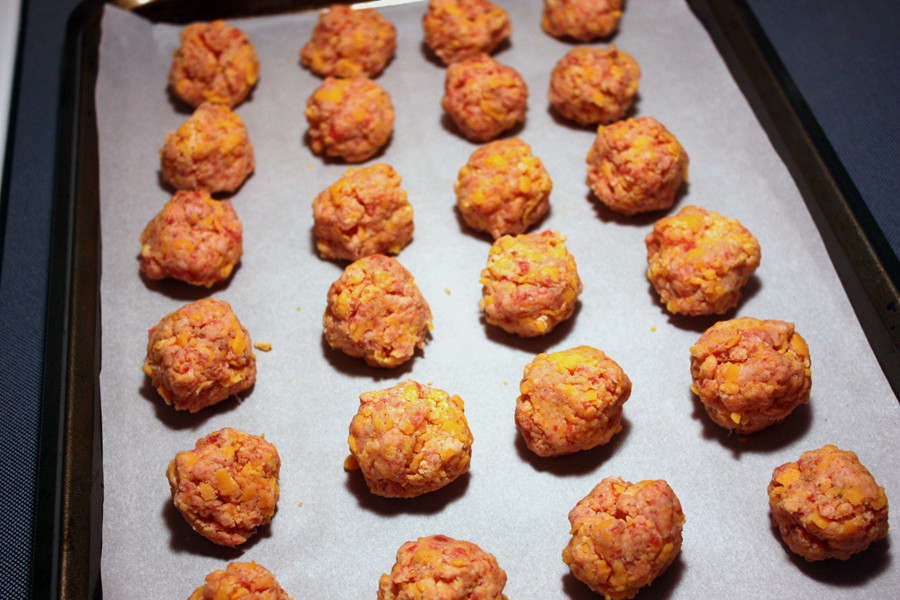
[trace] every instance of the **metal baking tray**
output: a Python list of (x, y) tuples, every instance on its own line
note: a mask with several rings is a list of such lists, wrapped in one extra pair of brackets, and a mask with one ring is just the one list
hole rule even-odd
[[(42, 447), (34, 583), (35, 597), (102, 598), (100, 567), (103, 485), (99, 381), (101, 343), (99, 181), (95, 96), (103, 1), (87, 0), (71, 15), (66, 42), (67, 67), (63, 75), (55, 189), (54, 240), (42, 424)], [(813, 218), (869, 342), (896, 396), (900, 388), (900, 326), (897, 264), (847, 176), (743, 0), (688, 0), (688, 4), (703, 24), (791, 174)], [(258, 2), (161, 0), (127, 6), (152, 20), (173, 23), (274, 14), (318, 8), (331, 3), (282, 0), (262, 0)]]

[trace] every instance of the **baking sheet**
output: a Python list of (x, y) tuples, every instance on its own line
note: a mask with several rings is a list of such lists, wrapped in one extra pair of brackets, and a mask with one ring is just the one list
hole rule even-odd
[[(812, 400), (777, 427), (745, 438), (727, 435), (710, 422), (689, 389), (688, 348), (715, 319), (668, 316), (646, 280), (644, 237), (660, 215), (623, 219), (598, 206), (586, 187), (584, 159), (594, 133), (556, 121), (545, 98), (551, 68), (571, 46), (540, 32), (540, 3), (506, 2), (515, 34), (496, 58), (522, 72), (531, 92), (527, 122), (516, 134), (530, 144), (554, 180), (551, 215), (536, 229), (552, 228), (566, 234), (585, 286), (576, 315), (543, 339), (521, 340), (483, 323), (478, 310), (479, 278), (491, 241), (468, 231), (456, 214), (452, 182), (476, 146), (457, 135), (440, 110), (444, 71), (422, 47), (422, 2), (378, 9), (398, 26), (398, 55), (377, 81), (392, 94), (397, 116), (392, 142), (377, 159), (397, 168), (415, 211), (416, 237), (398, 258), (412, 272), (433, 310), (435, 330), (423, 353), (398, 370), (376, 370), (326, 347), (320, 325), (327, 290), (344, 265), (319, 259), (314, 250), (311, 203), (316, 194), (339, 178), (347, 166), (315, 157), (305, 143), (304, 101), (321, 81), (299, 65), (298, 53), (318, 17), (312, 12), (232, 21), (249, 33), (262, 62), (261, 79), (250, 100), (237, 108), (256, 149), (257, 171), (232, 199), (244, 226), (244, 256), (230, 283), (208, 290), (143, 280), (138, 273), (138, 235), (172, 193), (160, 184), (158, 150), (167, 131), (176, 129), (189, 115), (166, 90), (166, 77), (181, 26), (155, 24), (109, 5), (104, 14), (97, 93), (101, 184), (102, 280), (102, 393), (104, 478), (102, 581), (107, 597), (125, 597), (150, 574), (152, 586), (142, 597), (186, 598), (208, 573), (232, 560), (253, 560), (272, 570), (292, 597), (374, 597), (379, 575), (390, 570), (397, 548), (408, 539), (439, 533), (474, 542), (495, 555), (509, 577), (505, 593), (511, 598), (588, 598), (594, 595), (571, 575), (559, 556), (568, 539), (567, 511), (603, 477), (614, 474), (629, 480), (665, 478), (680, 498), (687, 520), (681, 554), (669, 570), (639, 597), (695, 598), (730, 593), (768, 595), (773, 582), (792, 598), (888, 597), (899, 574), (889, 538), (848, 562), (808, 565), (788, 552), (769, 524), (766, 487), (773, 468), (827, 442), (855, 451), (893, 500), (899, 487), (896, 454), (900, 408), (864, 337), (801, 197), (700, 23), (681, 0), (629, 2), (614, 42), (637, 59), (643, 72), (635, 114), (654, 116), (676, 134), (691, 156), (690, 181), (675, 208), (693, 203), (738, 219), (761, 241), (762, 263), (734, 314), (793, 321), (812, 349)], [(372, 497), (359, 474), (343, 472), (347, 431), (362, 392), (387, 387), (409, 377), (462, 396), (475, 441), (470, 473), (443, 490), (410, 501)], [(173, 455), (225, 425), (267, 435), (282, 455), (281, 497), (274, 521), (240, 550), (222, 549), (193, 533), (171, 505), (165, 470)], [(619, 362), (634, 384), (622, 431), (605, 447), (565, 458), (537, 459), (520, 442), (512, 416), (523, 367), (538, 353), (580, 345), (594, 345)], [(193, 415), (177, 413), (163, 403), (141, 372), (147, 330), (167, 313), (206, 294), (229, 301), (255, 341), (271, 342), (272, 352), (257, 352), (259, 380), (247, 396)]]

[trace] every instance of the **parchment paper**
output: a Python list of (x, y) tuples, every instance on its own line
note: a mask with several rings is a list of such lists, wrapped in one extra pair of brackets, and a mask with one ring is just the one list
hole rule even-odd
[[(415, 239), (398, 257), (413, 274), (434, 312), (434, 332), (423, 353), (396, 370), (376, 370), (327, 347), (320, 327), (327, 289), (345, 265), (320, 259), (314, 251), (311, 202), (316, 194), (339, 178), (347, 166), (314, 156), (305, 142), (305, 101), (321, 80), (299, 65), (298, 50), (309, 38), (317, 14), (303, 13), (235, 21), (254, 41), (262, 63), (261, 79), (250, 100), (235, 109), (247, 125), (257, 156), (256, 172), (232, 198), (244, 226), (244, 257), (230, 282), (209, 290), (144, 280), (138, 271), (139, 234), (172, 194), (159, 180), (159, 151), (167, 130), (175, 130), (190, 114), (167, 91), (166, 77), (181, 26), (155, 25), (108, 5), (104, 16), (98, 89), (102, 220), (102, 402), (105, 493), (102, 568), (106, 598), (187, 598), (208, 573), (234, 560), (255, 561), (270, 569), (294, 598), (375, 598), (379, 575), (390, 570), (397, 550), (406, 540), (437, 533), (471, 541), (494, 554), (509, 576), (505, 592), (511, 600), (596, 597), (570, 574), (560, 555), (569, 538), (568, 511), (606, 475), (635, 480), (665, 478), (679, 496), (687, 519), (682, 551), (672, 567), (639, 598), (780, 597), (819, 598), (891, 598), (900, 575), (891, 536), (850, 561), (809, 565), (789, 552), (770, 525), (766, 487), (774, 468), (828, 442), (855, 451), (895, 502), (900, 486), (897, 458), (900, 409), (864, 337), (801, 196), (699, 22), (682, 0), (632, 0), (612, 41), (636, 58), (643, 71), (635, 115), (653, 115), (678, 137), (690, 155), (690, 182), (670, 214), (690, 203), (739, 219), (761, 242), (762, 263), (733, 315), (793, 321), (812, 349), (812, 401), (777, 426), (749, 437), (729, 436), (709, 420), (690, 390), (689, 348), (717, 318), (686, 318), (667, 315), (646, 279), (644, 237), (660, 214), (622, 219), (599, 207), (585, 184), (585, 158), (595, 132), (555, 120), (546, 98), (550, 70), (571, 45), (549, 37), (539, 27), (541, 2), (496, 1), (511, 14), (515, 33), (495, 58), (521, 71), (531, 91), (526, 125), (517, 132), (544, 162), (554, 182), (551, 215), (534, 230), (557, 229), (566, 235), (585, 287), (573, 319), (541, 339), (522, 340), (483, 323), (478, 307), (480, 270), (485, 267), (490, 239), (470, 232), (457, 215), (452, 183), (476, 146), (459, 136), (441, 113), (444, 71), (424, 50), (421, 24), (424, 2), (378, 9), (398, 26), (399, 51), (378, 82), (392, 94), (397, 116), (393, 138), (383, 154), (367, 162), (386, 161), (398, 170), (415, 211)], [(450, 486), (415, 500), (387, 500), (370, 495), (359, 473), (344, 472), (347, 431), (361, 392), (388, 387), (408, 377), (462, 396), (475, 440), (471, 472)], [(219, 548), (193, 532), (172, 506), (165, 471), (169, 460), (208, 433), (227, 425), (266, 436), (282, 455), (281, 498), (273, 522), (239, 550)], [(512, 417), (523, 368), (537, 353), (581, 345), (599, 347), (620, 364), (634, 383), (622, 431), (605, 447), (559, 459), (534, 458), (520, 440)], [(158, 397), (141, 370), (149, 328), (176, 308), (208, 294), (229, 301), (254, 340), (272, 343), (271, 352), (257, 352), (259, 380), (249, 394), (194, 415), (177, 413)]]

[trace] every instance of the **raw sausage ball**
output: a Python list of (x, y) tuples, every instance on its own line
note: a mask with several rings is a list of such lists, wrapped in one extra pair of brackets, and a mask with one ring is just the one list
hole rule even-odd
[(711, 419), (722, 427), (743, 434), (752, 433), (784, 420), (798, 405), (808, 403), (811, 383), (810, 358), (808, 346), (802, 336), (795, 332), (794, 324), (777, 320), (764, 320), (748, 317), (743, 317), (717, 323), (708, 329), (690, 350), (692, 389), (699, 397)]
[(147, 352), (143, 370), (166, 403), (178, 410), (187, 410), (192, 413), (236, 395), (252, 386), (256, 378), (256, 360), (248, 332), (239, 321), (228, 303), (217, 299), (207, 298), (186, 305), (165, 317), (155, 326), (149, 330)]
[(369, 366), (391, 368), (406, 362), (412, 358), (416, 349), (423, 349), (432, 325), (432, 314), (429, 306), (410, 273), (395, 258), (377, 254), (362, 258), (348, 265), (338, 280), (331, 285), (327, 297), (327, 305), (323, 318), (324, 335), (329, 345), (351, 356), (363, 358)]
[(301, 48), (301, 63), (318, 75), (346, 78), (360, 76), (374, 77), (381, 73), (396, 52), (396, 29), (390, 21), (373, 9), (352, 9), (345, 5), (337, 4), (321, 13), (310, 40)]
[(608, 36), (615, 32), (618, 27), (622, 12), (623, 0), (544, 0), (544, 7), (541, 23), (542, 29), (547, 33), (558, 38), (572, 38), (576, 40), (586, 42), (594, 39)]
[(475, 142), (486, 142), (524, 121), (527, 108), (528, 91), (524, 80), (514, 68), (501, 64), (486, 54), (482, 54), (473, 58), (452, 64), (447, 68), (442, 106), (464, 137)]
[(242, 103), (259, 79), (260, 64), (253, 45), (243, 31), (220, 20), (216, 20), (209, 23), (197, 23), (186, 26), (180, 34), (181, 46), (175, 51), (168, 79), (175, 94), (191, 106), (196, 107), (205, 102), (223, 104), (232, 108)]
[(482, 270), (480, 282), (483, 286), (480, 304), (487, 322), (522, 337), (531, 337), (546, 334), (573, 314), (578, 296), (583, 289), (574, 258), (567, 250), (564, 235), (548, 230), (540, 233), (504, 236), (495, 241), (490, 249), (487, 266)]
[(446, 65), (472, 58), (482, 53), (490, 54), (505, 40), (512, 35), (512, 27), (508, 14), (504, 9), (487, 0), (431, 0), (422, 21), (426, 43)]
[(676, 193), (687, 178), (689, 158), (679, 142), (662, 124), (650, 117), (638, 117), (600, 126), (587, 158), (587, 182), (596, 197), (613, 211), (630, 216), (640, 213), (668, 209), (674, 204)]
[(413, 209), (407, 199), (407, 192), (400, 188), (401, 178), (391, 165), (380, 163), (364, 168), (348, 168), (341, 179), (318, 195), (313, 202), (314, 226), (317, 248), (321, 257), (354, 260), (373, 254), (397, 254), (412, 238), (414, 230)]
[(495, 557), (471, 542), (453, 539), (443, 535), (434, 535), (407, 542), (400, 547), (390, 574), (382, 574), (379, 583), (377, 600), (506, 600), (506, 596), (502, 594), (507, 578), (505, 571), (500, 568)]
[(606, 48), (594, 48), (580, 47), (569, 50), (556, 64), (551, 73), (548, 98), (556, 110), (564, 117), (583, 125), (607, 124), (623, 117), (631, 106), (639, 85), (641, 73), (639, 65), (631, 55), (617, 49), (614, 44)]
[(351, 421), (348, 440), (351, 456), (348, 462), (348, 468), (359, 467), (371, 492), (380, 496), (396, 498), (410, 498), (441, 489), (469, 470), (473, 438), (466, 420), (463, 401), (459, 396), (422, 385), (412, 380), (405, 380), (388, 389), (364, 393), (360, 397), (360, 404), (357, 415)]
[(575, 577), (609, 600), (620, 600), (634, 597), (641, 588), (648, 586), (669, 567), (680, 550), (682, 543), (682, 530), (685, 519), (677, 496), (664, 480), (651, 480), (634, 483), (627, 482), (618, 477), (606, 477), (569, 512), (572, 538), (562, 553), (563, 560), (570, 568)]
[(826, 445), (820, 449), (804, 452), (798, 461), (784, 464), (775, 469), (768, 487), (768, 494), (773, 523), (790, 549), (808, 561), (817, 561), (832, 558), (843, 560), (868, 548), (871, 543), (886, 537), (888, 529), (888, 501), (883, 488), (877, 485), (873, 476), (860, 462), (855, 453), (839, 449), (833, 445)]
[(309, 126), (308, 134), (311, 148), (315, 154), (339, 158), (351, 163), (362, 162), (375, 155), (388, 141), (392, 133), (395, 116), (390, 94), (368, 77), (360, 76), (349, 79), (327, 77), (307, 101), (306, 115)]
[(215, 570), (205, 578), (206, 583), (195, 590), (188, 600), (292, 600), (275, 578), (271, 572), (254, 562), (230, 562), (224, 570)]
[(630, 396), (632, 383), (620, 366), (598, 349), (584, 345), (567, 350), (540, 354), (525, 367), (515, 411), (515, 422), (528, 448), (538, 456), (547, 457), (564, 455), (606, 444), (621, 428), (622, 407)]
[(467, 163), (459, 172), (454, 188), (460, 212), (468, 226), (478, 231), (485, 231), (495, 239), (503, 235), (524, 233), (528, 228), (542, 219), (549, 210), (549, 197), (552, 190), (552, 182), (541, 160), (532, 153), (530, 146), (518, 137), (491, 142), (473, 152)]
[(739, 221), (693, 206), (686, 206), (677, 215), (660, 219), (645, 239), (648, 261), (648, 277), (669, 312), (690, 315), (722, 314), (736, 306), (741, 296), (741, 289), (758, 267), (761, 256), (759, 242)]
[(230, 428), (223, 428), (197, 441), (194, 449), (178, 453), (168, 466), (167, 475), (175, 506), (194, 530), (218, 545), (232, 547), (242, 544), (255, 535), (259, 527), (269, 523), (274, 515), (279, 493), (278, 477), (281, 463), (275, 446), (261, 437)]
[(140, 269), (150, 279), (156, 280), (171, 277), (191, 284), (209, 287), (228, 278), (242, 255), (242, 225), (232, 205), (230, 200), (215, 201), (206, 190), (193, 191), (178, 191), (146, 226), (140, 237), (141, 248)]
[(211, 193), (235, 191), (255, 169), (254, 151), (245, 126), (239, 116), (224, 105), (204, 103), (197, 108), (189, 119), (174, 132), (167, 133), (164, 144), (160, 151), (161, 159), (161, 174), (164, 180), (177, 189), (186, 190), (205, 189)]

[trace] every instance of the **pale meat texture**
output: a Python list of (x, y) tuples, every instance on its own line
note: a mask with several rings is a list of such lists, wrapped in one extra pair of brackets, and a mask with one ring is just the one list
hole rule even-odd
[(647, 276), (669, 312), (693, 316), (725, 313), (736, 306), (741, 297), (741, 290), (760, 264), (761, 254), (759, 242), (739, 221), (695, 206), (686, 206), (677, 215), (661, 219), (655, 223), (653, 229), (645, 238), (648, 264)]
[(302, 64), (318, 75), (346, 78), (361, 76), (375, 77), (382, 72), (396, 52), (396, 28), (389, 20), (373, 9), (353, 9), (341, 4), (337, 4), (319, 14), (319, 19), (313, 30), (311, 38), (302, 48), (300, 55)]
[(407, 542), (398, 550), (395, 563), (390, 573), (381, 575), (377, 596), (378, 600), (507, 600), (503, 592), (507, 578), (505, 571), (501, 569), (495, 557), (471, 542), (453, 539), (443, 535), (434, 535)]
[(411, 240), (414, 232), (413, 209), (407, 198), (407, 192), (401, 188), (401, 178), (393, 167), (383, 162), (364, 168), (348, 168), (341, 179), (319, 194), (313, 202), (314, 228), (317, 249), (323, 258), (353, 260), (374, 254), (398, 254)]
[(143, 370), (166, 403), (178, 410), (186, 410), (192, 413), (236, 395), (252, 386), (256, 379), (257, 369), (250, 336), (227, 302), (208, 297), (189, 304), (162, 318), (158, 324), (149, 330), (146, 358)]
[(240, 117), (225, 105), (205, 103), (198, 106), (190, 118), (174, 132), (168, 132), (160, 152), (162, 178), (177, 190), (193, 190), (204, 189), (214, 194), (220, 192), (234, 192), (255, 169), (255, 156), (246, 127)]
[(674, 204), (677, 193), (687, 178), (689, 159), (687, 153), (672, 133), (652, 117), (639, 117), (635, 119), (627, 119), (600, 126), (586, 159), (587, 167), (587, 183), (597, 198), (610, 209), (627, 216), (670, 208)]
[(464, 411), (464, 401), (458, 396), (420, 384), (412, 380), (405, 380), (390, 388), (361, 394), (359, 410), (350, 423), (348, 442), (352, 458), (347, 465), (350, 469), (358, 465), (371, 492), (380, 496), (396, 498), (411, 498), (440, 489), (469, 470), (473, 439)]
[(513, 235), (523, 233), (546, 215), (550, 208), (549, 199), (552, 188), (552, 181), (541, 160), (533, 154), (530, 146), (518, 137), (491, 142), (479, 148), (472, 153), (466, 165), (460, 169), (454, 188), (460, 212), (468, 226), (476, 230), (489, 233), (495, 240), (503, 235)]
[(140, 269), (148, 279), (157, 280), (169, 277), (195, 285), (208, 287), (228, 279), (242, 254), (242, 225), (230, 200), (215, 201), (206, 190), (194, 191), (178, 191), (146, 226), (139, 239), (141, 246)]
[(175, 94), (191, 106), (196, 107), (205, 102), (223, 104), (232, 108), (244, 101), (259, 79), (260, 64), (253, 45), (245, 32), (220, 20), (207, 23), (196, 23), (185, 26), (180, 35), (181, 46), (175, 51), (169, 75), (169, 82)]
[(627, 482), (618, 477), (606, 477), (569, 512), (572, 538), (561, 555), (575, 577), (609, 600), (621, 600), (634, 597), (642, 588), (648, 586), (668, 568), (679, 552), (682, 544), (682, 530), (685, 520), (679, 500), (669, 485), (664, 480), (647, 480), (636, 483)]
[(305, 114), (309, 125), (308, 136), (311, 149), (315, 154), (344, 160), (351, 163), (363, 162), (376, 154), (389, 140), (393, 131), (395, 116), (390, 94), (370, 78), (360, 76), (349, 79), (327, 77), (308, 99)]
[(515, 422), (528, 448), (538, 456), (547, 457), (565, 455), (605, 444), (620, 430), (623, 406), (630, 396), (632, 385), (630, 380), (618, 364), (601, 351), (589, 346), (580, 346), (567, 350), (540, 354), (525, 367), (515, 411)]
[(631, 107), (639, 86), (641, 71), (637, 61), (629, 54), (611, 45), (607, 48), (596, 48), (580, 47), (569, 50), (555, 65), (551, 73), (548, 99), (557, 111), (564, 117), (583, 125), (607, 124), (623, 117)]
[(768, 486), (768, 494), (773, 523), (790, 549), (808, 561), (817, 561), (833, 558), (844, 560), (866, 549), (874, 542), (886, 537), (888, 530), (888, 501), (884, 489), (877, 484), (873, 476), (860, 462), (856, 454), (829, 444), (821, 448), (803, 453), (797, 462), (790, 462), (777, 467)]
[(431, 48), (444, 64), (449, 64), (472, 58), (482, 53), (491, 54), (502, 42), (512, 35), (512, 26), (507, 11), (488, 0), (430, 0), (422, 21), (426, 45)]
[(254, 562), (231, 562), (225, 568), (214, 571), (205, 577), (205, 584), (197, 588), (187, 600), (292, 600), (270, 571)]
[(340, 277), (329, 288), (323, 321), (324, 335), (330, 346), (354, 357), (363, 358), (369, 366), (391, 368), (409, 361), (417, 349), (423, 348), (432, 326), (432, 314), (429, 306), (410, 273), (393, 257), (377, 254), (362, 258), (348, 265)]
[(524, 80), (514, 68), (501, 64), (486, 54), (452, 64), (447, 68), (442, 106), (464, 137), (473, 142), (487, 142), (524, 121), (527, 110), (528, 89)]
[(811, 366), (809, 349), (803, 337), (795, 331), (794, 324), (777, 320), (762, 320), (750, 317), (742, 317), (717, 323), (708, 329), (690, 350), (692, 389), (699, 397), (711, 419), (723, 428), (743, 434), (752, 433), (784, 420), (798, 405), (808, 403), (811, 384)]
[(274, 514), (279, 496), (278, 480), (281, 463), (276, 447), (262, 437), (231, 428), (224, 428), (198, 440), (194, 449), (178, 453), (170, 463), (166, 472), (175, 506), (195, 531), (219, 546), (236, 547), (245, 542), (257, 533), (258, 528), (270, 522)]
[(624, 0), (544, 0), (544, 6), (541, 23), (542, 29), (547, 33), (558, 38), (570, 38), (584, 42), (612, 35), (617, 30), (621, 18)]
[(564, 236), (555, 231), (547, 230), (542, 232), (501, 237), (491, 245), (487, 266), (482, 270), (480, 282), (483, 286), (480, 306), (488, 323), (522, 337), (533, 337), (548, 333), (573, 314), (577, 300), (583, 288), (574, 258), (566, 248)]

